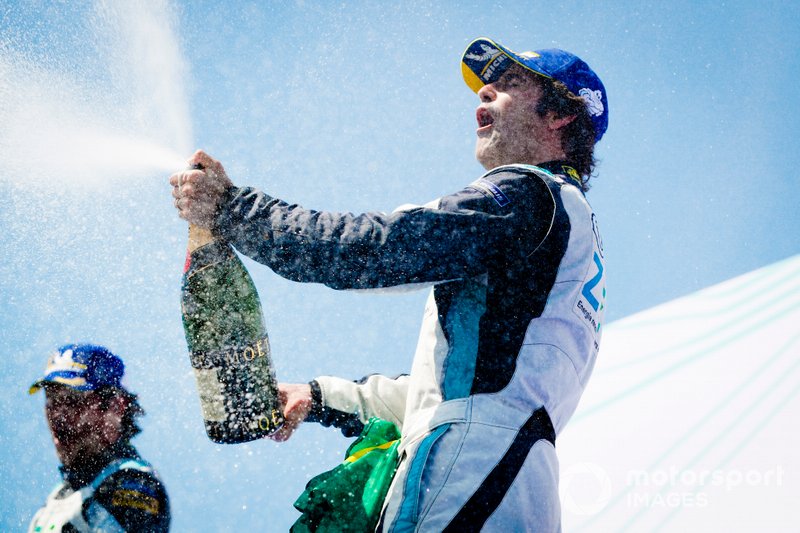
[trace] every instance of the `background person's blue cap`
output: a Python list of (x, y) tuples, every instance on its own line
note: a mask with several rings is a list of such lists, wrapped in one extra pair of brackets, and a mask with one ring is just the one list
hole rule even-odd
[(469, 45), (462, 56), (462, 74), (467, 84), (476, 94), (484, 85), (495, 82), (512, 64), (517, 64), (532, 72), (561, 82), (574, 94), (584, 99), (595, 129), (595, 142), (599, 141), (607, 129), (608, 123), (608, 103), (605, 89), (600, 79), (586, 63), (571, 53), (558, 49), (548, 49), (529, 52), (516, 53), (487, 38), (478, 38)]
[(29, 393), (33, 394), (48, 383), (58, 383), (80, 391), (92, 391), (105, 386), (110, 386), (122, 388), (121, 379), (124, 373), (124, 363), (119, 357), (102, 346), (89, 344), (70, 344), (61, 347), (50, 356), (45, 371), (45, 375), (30, 386)]

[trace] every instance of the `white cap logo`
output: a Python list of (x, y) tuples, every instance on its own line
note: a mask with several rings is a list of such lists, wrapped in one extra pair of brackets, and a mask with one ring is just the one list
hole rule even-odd
[(581, 88), (578, 95), (585, 100), (590, 116), (599, 116), (603, 114), (604, 108), (602, 101), (602, 92), (599, 90), (592, 90), (588, 88)]
[(465, 58), (476, 61), (487, 61), (496, 55), (500, 53), (500, 51), (488, 45), (484, 44), (479, 44), (484, 53), (480, 54), (469, 53), (465, 55)]

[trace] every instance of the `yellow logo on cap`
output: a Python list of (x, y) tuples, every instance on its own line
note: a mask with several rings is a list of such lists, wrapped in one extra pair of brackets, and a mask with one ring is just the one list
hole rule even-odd
[(86, 379), (82, 377), (75, 377), (71, 378), (59, 376), (57, 376), (52, 379), (53, 383), (58, 383), (70, 386), (75, 387), (86, 385)]

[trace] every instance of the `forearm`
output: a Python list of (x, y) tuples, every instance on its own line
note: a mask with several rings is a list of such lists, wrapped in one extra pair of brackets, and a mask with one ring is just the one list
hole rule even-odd
[(318, 422), (323, 425), (337, 427), (347, 436), (357, 435), (371, 417), (378, 417), (392, 422), (402, 427), (408, 388), (409, 377), (405, 375), (394, 378), (378, 375), (370, 375), (356, 382), (329, 376), (319, 377), (311, 382), (312, 398), (312, 407), (306, 421)]
[(310, 210), (287, 203), (250, 188), (234, 189), (228, 192), (217, 221), (216, 231), (244, 254), (268, 266), (282, 276), (295, 281), (323, 283), (335, 289), (361, 289), (436, 282), (472, 276), (484, 271), (488, 254), (493, 248), (475, 237), (480, 234), (489, 240), (500, 233), (491, 229), (501, 223), (501, 217), (472, 210), (442, 210), (419, 207), (387, 214), (375, 212), (358, 215)]

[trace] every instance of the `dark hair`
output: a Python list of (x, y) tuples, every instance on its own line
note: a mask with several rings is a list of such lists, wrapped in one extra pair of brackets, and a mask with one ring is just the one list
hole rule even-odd
[(558, 81), (539, 76), (534, 76), (543, 90), (536, 112), (543, 117), (549, 111), (553, 111), (558, 118), (573, 115), (577, 117), (563, 128), (561, 143), (568, 162), (572, 164), (581, 177), (583, 191), (589, 190), (588, 182), (592, 175), (596, 162), (594, 156), (595, 132), (593, 124), (584, 100), (580, 97), (571, 93), (563, 83)]
[(107, 409), (111, 401), (115, 398), (119, 396), (123, 397), (126, 401), (126, 409), (122, 417), (120, 430), (121, 432), (120, 440), (124, 442), (128, 441), (141, 432), (141, 428), (137, 425), (137, 418), (144, 415), (145, 413), (138, 400), (138, 395), (124, 389), (111, 386), (106, 386), (93, 391), (100, 397), (102, 408)]

